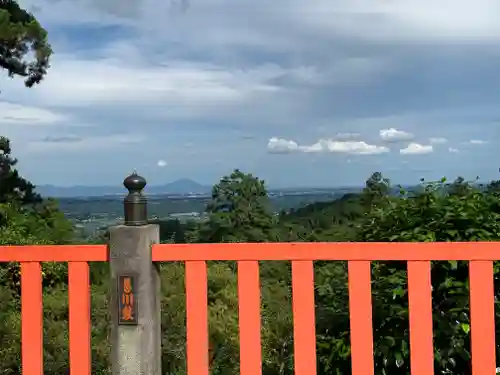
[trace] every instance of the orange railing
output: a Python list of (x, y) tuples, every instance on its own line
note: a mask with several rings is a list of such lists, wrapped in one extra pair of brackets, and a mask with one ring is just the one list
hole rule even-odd
[[(209, 375), (208, 352), (207, 274), (206, 261), (217, 260), (238, 260), (239, 323), (240, 331), (240, 371), (242, 375), (261, 374), (261, 333), (259, 269), (257, 261), (274, 260), (292, 260), (292, 277), (294, 332), (294, 362), (296, 375), (308, 375), (316, 373), (316, 346), (313, 260), (344, 260), (349, 262), (349, 303), (351, 334), (352, 374), (365, 375), (374, 373), (371, 295), (371, 278), (370, 261), (408, 261), (408, 273), (411, 369), (412, 374), (434, 374), (434, 363), (430, 261), (465, 260), (470, 261), (470, 296), (472, 369), (474, 375), (494, 374), (496, 368), (493, 272), (493, 260), (500, 259), (500, 243), (270, 243), (248, 244), (177, 244), (153, 245), (153, 261), (186, 261), (187, 358), (188, 375)], [(23, 374), (42, 374), (42, 299), (40, 262), (47, 261), (69, 262), (70, 358), (71, 374), (90, 374), (90, 321), (88, 261), (107, 261), (107, 248), (102, 245), (68, 246), (22, 246), (0, 247), (0, 262), (10, 261), (21, 262), (22, 282), (22, 354)]]
[(90, 289), (88, 261), (107, 261), (108, 257), (107, 245), (63, 245), (59, 246), (0, 246), (0, 262), (21, 262), (21, 311), (22, 327), (21, 331), (22, 351), (22, 373), (28, 375), (43, 375), (43, 315), (41, 262), (68, 262), (69, 330), (69, 343), (70, 371), (72, 375), (90, 375), (91, 368), (90, 336), (91, 332), (90, 311)]
[(207, 275), (205, 261), (218, 260), (238, 260), (239, 321), (240, 335), (240, 374), (245, 375), (261, 374), (260, 295), (258, 261), (273, 260), (292, 260), (292, 279), (294, 334), (294, 355), (295, 375), (310, 375), (316, 373), (316, 347), (313, 260), (348, 260), (349, 286), (349, 300), (352, 370), (352, 375), (365, 375), (374, 373), (371, 295), (371, 261), (382, 260), (393, 260), (408, 261), (408, 272), (411, 372), (416, 375), (434, 373), (434, 363), (430, 260), (470, 260), (470, 296), (472, 367), (474, 375), (495, 374), (495, 343), (493, 271), (492, 261), (500, 258), (500, 243), (289, 243), (166, 245), (153, 245), (153, 261), (186, 261), (187, 335), (187, 361), (189, 374), (208, 375)]

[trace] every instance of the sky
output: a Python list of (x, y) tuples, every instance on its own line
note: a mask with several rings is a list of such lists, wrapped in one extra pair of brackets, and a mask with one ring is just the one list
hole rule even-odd
[(36, 184), (71, 185), (117, 185), (134, 169), (155, 186), (184, 177), (209, 185), (236, 168), (257, 175), (272, 187), (337, 186), (360, 186), (375, 170), (383, 173), (395, 183), (417, 183), (421, 177), (427, 180), (462, 177), (487, 181), (500, 178), (500, 104), (500, 1), (492, 0), (152, 0), (24, 0), (19, 3), (32, 11), (47, 30), (54, 50), (51, 67), (45, 80), (33, 89), (25, 88), (21, 79), (10, 79), (0, 73), (0, 134), (10, 137), (21, 173)]

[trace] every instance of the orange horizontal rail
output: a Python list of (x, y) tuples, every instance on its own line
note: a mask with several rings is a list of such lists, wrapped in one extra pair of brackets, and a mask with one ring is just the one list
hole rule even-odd
[(381, 261), (385, 260), (416, 261), (433, 260), (437, 261), (458, 260), (500, 260), (500, 242), (451, 242), (403, 243), (399, 242), (381, 243), (321, 243), (234, 243), (212, 244), (159, 244), (153, 245), (152, 261), (203, 261), (226, 260), (245, 261), (256, 260), (260, 261), (277, 260), (325, 260), (348, 261)]
[(81, 262), (108, 261), (108, 252), (107, 245), (29, 245), (25, 246), (0, 246), (0, 262), (32, 262)]
[[(408, 243), (393, 242), (383, 243), (319, 243), (234, 243), (212, 244), (153, 244), (153, 261), (191, 261), (198, 260), (202, 261), (223, 260), (256, 260), (260, 261), (271, 260), (313, 260), (364, 261), (389, 260), (412, 261), (434, 260), (438, 261), (457, 260), (500, 260), (500, 242), (448, 242)], [(57, 261), (61, 262), (78, 261), (108, 261), (108, 251), (106, 245), (30, 245), (26, 246), (0, 246), (0, 262), (20, 262), (33, 261), (42, 262)]]

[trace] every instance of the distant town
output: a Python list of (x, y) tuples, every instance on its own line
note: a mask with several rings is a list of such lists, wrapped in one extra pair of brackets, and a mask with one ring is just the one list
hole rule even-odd
[[(87, 233), (91, 233), (108, 226), (121, 222), (123, 218), (123, 200), (127, 190), (115, 191), (119, 188), (93, 187), (76, 187), (62, 188), (50, 186), (38, 186), (37, 190), (44, 196), (55, 197), (59, 202), (60, 208), (69, 219), (78, 227)], [(144, 192), (148, 198), (148, 215), (151, 220), (177, 219), (181, 221), (194, 220), (203, 220), (206, 205), (211, 198), (210, 187), (200, 188), (204, 185), (198, 185), (197, 190), (180, 192), (177, 185), (177, 192), (168, 193), (160, 192), (170, 188), (163, 186), (159, 187), (152, 186)], [(360, 191), (362, 188), (339, 188), (291, 189), (271, 190), (268, 194), (275, 213), (301, 207), (313, 202), (333, 200), (347, 193)], [(91, 194), (83, 197), (82, 193)], [(101, 195), (94, 195), (101, 191)]]

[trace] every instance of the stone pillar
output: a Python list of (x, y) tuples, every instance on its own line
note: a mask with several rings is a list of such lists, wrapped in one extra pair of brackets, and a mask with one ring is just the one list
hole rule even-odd
[(152, 263), (151, 245), (159, 242), (159, 225), (147, 225), (146, 200), (141, 193), (146, 184), (146, 180), (134, 174), (126, 178), (123, 185), (129, 190), (129, 194), (125, 199), (125, 224), (110, 228), (109, 257), (111, 276), (110, 304), (112, 324), (111, 335), (111, 351), (112, 375), (161, 375), (161, 324), (160, 301), (160, 281), (157, 267)]

